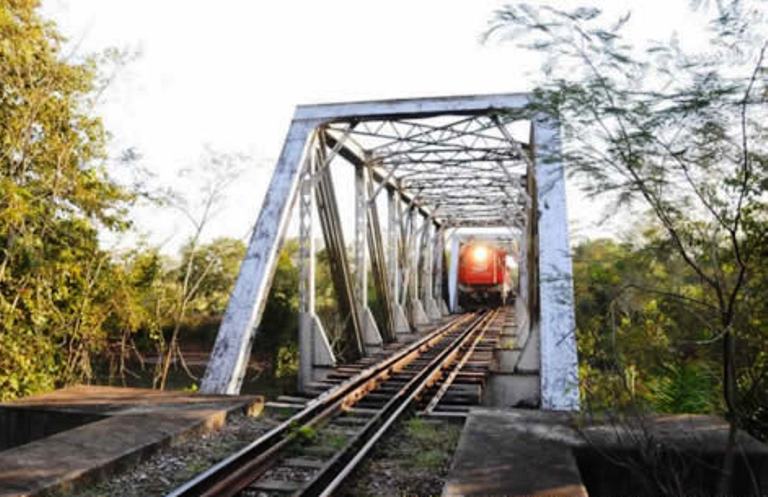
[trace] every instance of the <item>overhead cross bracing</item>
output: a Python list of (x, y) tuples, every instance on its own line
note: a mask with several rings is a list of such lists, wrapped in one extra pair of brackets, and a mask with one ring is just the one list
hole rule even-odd
[(425, 118), (365, 120), (332, 123), (325, 128), (334, 143), (340, 143), (354, 151), (380, 182), (376, 194), (386, 185), (390, 185), (410, 198), (414, 204), (428, 212), (433, 221), (443, 227), (505, 227), (522, 225), (527, 202), (525, 187), (526, 170), (528, 162), (522, 155), (531, 152), (528, 143), (515, 142), (507, 125), (517, 120), (507, 115), (445, 115)]
[[(456, 276), (454, 261), (458, 239), (447, 237), (458, 228), (508, 227), (519, 237), (519, 273), (515, 315), (522, 345), (520, 364), (540, 382), (541, 407), (549, 409), (578, 409), (578, 382), (571, 268), (565, 200), (564, 167), (556, 155), (560, 145), (558, 122), (550, 116), (528, 112), (526, 93), (311, 105), (297, 107), (260, 211), (201, 385), (201, 392), (236, 393), (240, 390), (253, 342), (268, 297), (277, 258), (295, 204), (299, 215), (299, 386), (321, 375), (340, 360), (315, 312), (315, 213), (331, 265), (331, 272), (341, 318), (346, 324), (344, 343), (357, 355), (370, 355), (385, 342), (400, 341), (401, 332), (418, 331), (422, 325), (435, 325), (447, 311), (443, 282), (445, 273), (450, 287)], [(346, 212), (337, 203), (338, 191), (354, 195), (354, 223), (344, 227)], [(330, 164), (353, 166), (354, 185), (337, 184)], [(368, 274), (372, 277), (383, 316), (374, 320), (368, 301)], [(526, 120), (525, 139), (514, 139), (515, 120)], [(443, 267), (447, 252), (452, 253), (450, 270)], [(386, 197), (386, 209), (376, 201)]]

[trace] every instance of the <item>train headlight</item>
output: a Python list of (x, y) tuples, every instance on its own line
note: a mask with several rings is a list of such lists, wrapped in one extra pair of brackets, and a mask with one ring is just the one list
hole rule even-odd
[(490, 255), (490, 252), (488, 248), (484, 246), (476, 246), (471, 249), (470, 255), (473, 262), (479, 264), (484, 264), (488, 259)]

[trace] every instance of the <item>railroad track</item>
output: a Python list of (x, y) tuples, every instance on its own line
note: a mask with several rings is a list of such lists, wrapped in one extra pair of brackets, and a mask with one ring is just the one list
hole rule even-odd
[(299, 412), (243, 449), (222, 461), (170, 493), (167, 497), (287, 497), (327, 497), (332, 495), (392, 425), (406, 413), (415, 409), (434, 410), (444, 399), (451, 386), (475, 355), (488, 329), (503, 313), (497, 310), (462, 315), (380, 362), (368, 367), (311, 401)]

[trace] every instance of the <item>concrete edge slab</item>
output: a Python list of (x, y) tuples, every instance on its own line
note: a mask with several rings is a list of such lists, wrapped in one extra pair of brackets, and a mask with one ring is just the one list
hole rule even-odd
[[(442, 493), (442, 497), (494, 497), (551, 496), (586, 497), (587, 493), (582, 483), (575, 457), (565, 441), (554, 439), (543, 440), (534, 433), (529, 433), (519, 429), (518, 419), (513, 416), (508, 417), (495, 410), (472, 409), (461, 435), (451, 468)], [(514, 434), (514, 443), (510, 443), (511, 439)]]
[[(638, 458), (652, 441), (655, 452), (645, 455), (646, 459), (630, 459), (637, 464), (665, 464), (671, 461), (686, 461), (685, 484), (701, 485), (705, 491), (717, 483), (717, 468), (721, 462), (728, 435), (728, 423), (715, 416), (682, 414), (635, 416), (630, 419), (594, 418), (576, 413), (522, 409), (473, 408), (468, 415), (442, 495), (448, 497), (586, 496), (588, 487), (598, 495), (630, 495), (637, 486), (648, 482), (637, 480), (635, 474), (616, 462), (622, 458)], [(746, 433), (738, 432), (736, 439), (740, 456), (734, 469), (733, 492), (737, 495), (752, 495), (754, 483), (764, 492), (768, 487), (768, 446)]]
[(139, 463), (164, 447), (178, 443), (196, 435), (216, 430), (225, 424), (228, 417), (236, 413), (258, 415), (264, 407), (263, 398), (258, 396), (209, 398), (198, 396), (199, 403), (184, 404), (181, 400), (164, 405), (155, 410), (139, 405), (134, 413), (128, 407), (103, 419), (4, 451), (0, 452), (0, 497), (28, 497), (45, 495), (52, 492), (70, 492), (79, 486), (94, 482)]

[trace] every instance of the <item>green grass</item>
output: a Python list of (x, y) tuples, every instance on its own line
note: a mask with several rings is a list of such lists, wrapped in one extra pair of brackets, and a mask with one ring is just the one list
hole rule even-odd
[(446, 458), (443, 452), (435, 450), (426, 450), (428, 451), (416, 453), (413, 459), (413, 463), (416, 468), (427, 470), (438, 470), (443, 467), (446, 462)]
[(294, 423), (289, 428), (288, 436), (293, 437), (293, 444), (299, 446), (308, 445), (316, 441), (318, 434), (317, 430), (311, 426), (301, 425)]
[(401, 466), (432, 471), (438, 470), (450, 462), (450, 456), (460, 433), (460, 427), (444, 423), (439, 424), (419, 418), (412, 418), (405, 422), (404, 426), (406, 437), (410, 443), (402, 449), (403, 455)]
[(442, 490), (445, 476), (462, 429), (461, 425), (448, 422), (441, 422), (413, 417), (398, 424), (374, 450), (371, 458), (365, 462), (342, 492), (340, 497), (438, 497)]
[(348, 437), (342, 434), (328, 433), (324, 433), (321, 438), (319, 443), (322, 445), (327, 446), (335, 450), (340, 450), (346, 445), (348, 441)]

